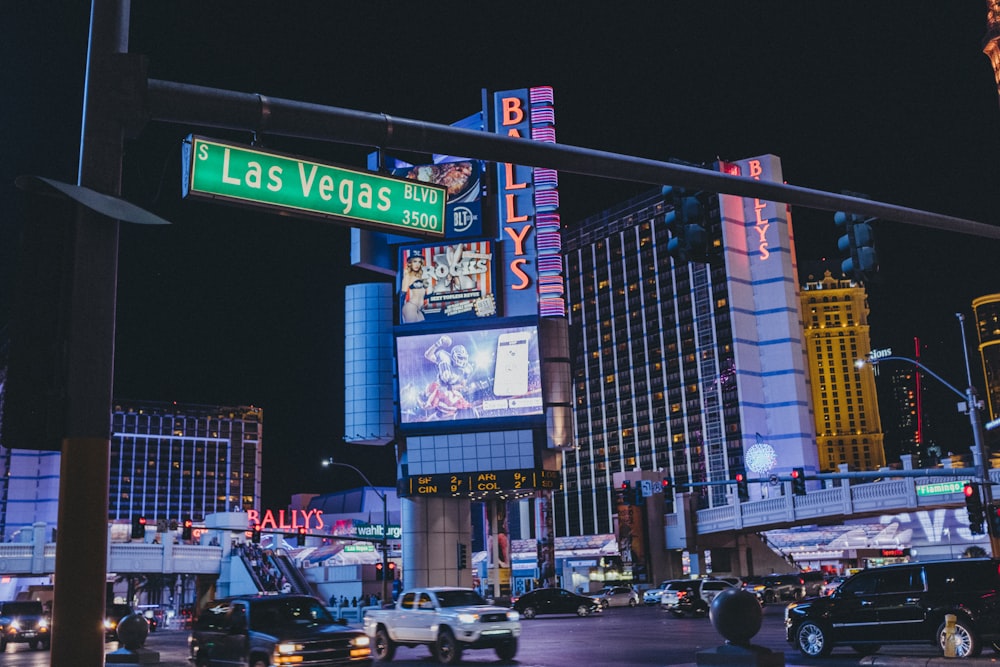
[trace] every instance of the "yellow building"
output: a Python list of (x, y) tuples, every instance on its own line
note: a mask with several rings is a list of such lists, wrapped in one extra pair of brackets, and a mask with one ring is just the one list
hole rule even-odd
[(800, 292), (801, 296), (806, 353), (809, 372), (820, 470), (826, 472), (836, 471), (839, 464), (848, 464), (851, 470), (875, 470), (885, 465), (884, 440), (879, 413), (873, 371), (869, 368), (857, 368), (856, 361), (865, 357), (871, 350), (868, 320), (869, 310), (866, 291), (862, 285), (846, 278), (836, 279), (827, 270), (823, 279), (816, 281), (811, 276)]

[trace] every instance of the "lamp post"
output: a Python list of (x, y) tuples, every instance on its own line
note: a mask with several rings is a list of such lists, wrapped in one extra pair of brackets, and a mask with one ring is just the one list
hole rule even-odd
[(380, 498), (383, 508), (383, 522), (381, 543), (382, 553), (382, 596), (381, 600), (384, 605), (389, 599), (389, 583), (387, 578), (389, 574), (388, 561), (388, 521), (387, 498), (386, 494), (378, 490), (361, 470), (350, 464), (333, 461), (330, 457), (322, 462), (324, 467), (335, 466), (350, 468), (356, 472), (364, 481), (371, 490)]
[[(962, 391), (946, 381), (919, 361), (904, 356), (888, 355), (875, 358), (867, 357), (856, 362), (858, 368), (867, 365), (875, 366), (882, 361), (902, 361), (912, 364), (938, 381), (965, 401), (966, 408), (973, 434), (973, 455), (976, 474), (985, 495), (984, 503), (988, 509), (992, 501), (992, 483), (988, 476), (986, 466), (986, 451), (983, 439), (982, 426), (979, 413), (977, 393), (973, 385), (964, 328), (964, 315), (956, 312), (962, 329), (962, 337), (967, 379), (967, 389)], [(1000, 555), (1000, 536), (994, 536), (991, 531), (987, 531), (990, 538), (992, 555)]]

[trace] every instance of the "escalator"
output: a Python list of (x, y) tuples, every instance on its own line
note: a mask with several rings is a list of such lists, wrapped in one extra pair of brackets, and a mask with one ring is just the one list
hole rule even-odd
[[(290, 588), (287, 592), (315, 596), (315, 592), (305, 577), (299, 569), (282, 549), (265, 552), (270, 563), (276, 568)], [(281, 592), (281, 585), (279, 584), (279, 592)]]

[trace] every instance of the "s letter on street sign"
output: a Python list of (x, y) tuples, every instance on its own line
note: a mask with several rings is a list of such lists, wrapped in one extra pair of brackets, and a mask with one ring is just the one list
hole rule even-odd
[(427, 238), (443, 238), (445, 209), (447, 191), (444, 187), (418, 181), (387, 176), (364, 170), (357, 170), (303, 158), (266, 151), (253, 147), (191, 135), (182, 143), (183, 197), (216, 200), (246, 206), (267, 208), (281, 214), (317, 217), (363, 228)]

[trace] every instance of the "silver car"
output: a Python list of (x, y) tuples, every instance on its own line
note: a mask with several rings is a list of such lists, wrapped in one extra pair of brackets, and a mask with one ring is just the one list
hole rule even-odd
[(707, 616), (712, 601), (720, 592), (735, 587), (727, 581), (715, 579), (693, 579), (670, 581), (661, 596), (661, 608), (669, 612), (676, 617), (681, 617), (688, 614), (694, 617)]
[(628, 586), (610, 586), (604, 588), (595, 598), (604, 608), (613, 607), (624, 607), (622, 606), (634, 607), (640, 604), (640, 600), (638, 592)]

